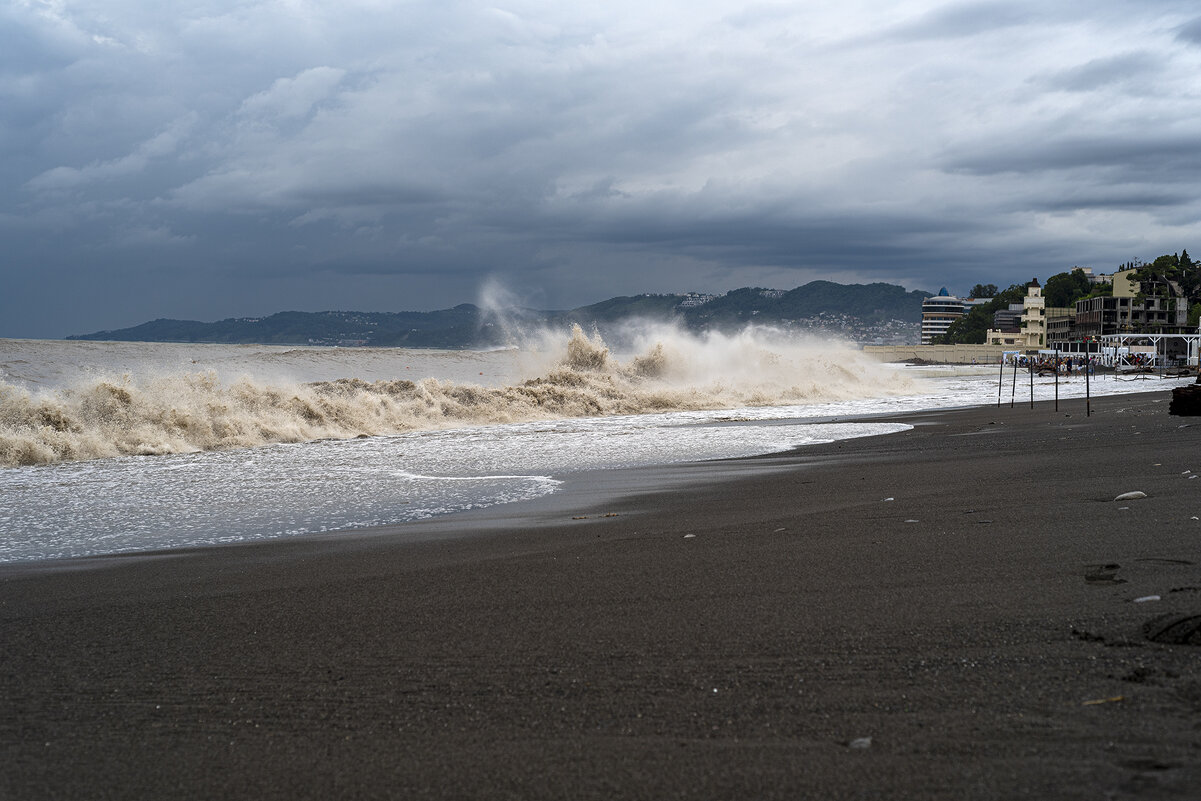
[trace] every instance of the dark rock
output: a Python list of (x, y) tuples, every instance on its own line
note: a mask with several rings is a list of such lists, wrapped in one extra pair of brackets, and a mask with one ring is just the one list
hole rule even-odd
[(1201, 416), (1201, 382), (1173, 388), (1168, 414), (1182, 416)]

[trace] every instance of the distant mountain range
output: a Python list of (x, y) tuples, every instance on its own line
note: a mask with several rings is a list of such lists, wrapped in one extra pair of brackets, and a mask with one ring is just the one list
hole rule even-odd
[(390, 346), (446, 348), (490, 347), (511, 344), (524, 330), (579, 324), (588, 330), (614, 333), (622, 322), (635, 319), (671, 322), (693, 331), (735, 331), (750, 323), (786, 328), (819, 329), (856, 339), (879, 338), (879, 331), (907, 330), (920, 324), (922, 301), (931, 294), (884, 283), (844, 285), (826, 281), (815, 281), (788, 291), (744, 287), (721, 295), (671, 294), (619, 297), (567, 311), (516, 309), (494, 312), (469, 304), (432, 312), (282, 312), (259, 318), (233, 318), (212, 322), (159, 319), (129, 328), (70, 336), (73, 340), (142, 341), (241, 344), (289, 344), (385, 347)]

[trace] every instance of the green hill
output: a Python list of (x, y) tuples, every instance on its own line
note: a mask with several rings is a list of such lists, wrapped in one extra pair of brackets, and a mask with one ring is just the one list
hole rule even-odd
[(431, 312), (286, 311), (259, 318), (231, 318), (214, 322), (159, 319), (126, 329), (100, 331), (67, 337), (76, 340), (142, 341), (241, 344), (278, 344), (460, 348), (506, 345), (516, 325), (501, 318), (508, 317), (526, 327), (580, 325), (602, 331), (630, 318), (677, 323), (691, 330), (737, 330), (750, 323), (788, 327), (819, 318), (840, 321), (834, 325), (859, 326), (897, 320), (913, 323), (920, 322), (922, 301), (930, 294), (889, 284), (845, 285), (817, 280), (789, 291), (743, 288), (716, 297), (661, 294), (615, 297), (598, 303), (564, 311), (512, 310), (511, 314), (492, 316), (471, 303)]

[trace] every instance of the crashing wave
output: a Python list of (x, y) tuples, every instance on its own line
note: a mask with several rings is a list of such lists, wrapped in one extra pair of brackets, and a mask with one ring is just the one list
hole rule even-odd
[(38, 394), (0, 382), (0, 466), (31, 465), (119, 456), (196, 452), (325, 439), (398, 434), (406, 431), (546, 419), (821, 402), (912, 391), (911, 382), (848, 347), (791, 341), (762, 331), (746, 331), (739, 335), (695, 337), (663, 330), (646, 335), (641, 354), (622, 363), (596, 334), (589, 337), (577, 326), (545, 374), (510, 386), (490, 387), (434, 379), (366, 381), (354, 378), (293, 384), (264, 384), (247, 377), (226, 384), (213, 372), (97, 381), (77, 387)]

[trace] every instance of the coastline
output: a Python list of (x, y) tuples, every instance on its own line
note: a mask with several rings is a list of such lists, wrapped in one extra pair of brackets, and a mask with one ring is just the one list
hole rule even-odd
[[(2, 752), (6, 762), (0, 794), (13, 797), (181, 797), (795, 798), (1189, 797), (1201, 776), (1201, 750), (1193, 721), (1201, 710), (1201, 668), (1196, 647), (1148, 642), (1143, 625), (1162, 614), (1201, 614), (1201, 480), (1189, 480), (1201, 427), (1166, 413), (1170, 392), (1093, 398), (1090, 418), (1081, 401), (1016, 409), (985, 407), (897, 415), (911, 431), (809, 446), (784, 454), (579, 478), (548, 499), (353, 534), (83, 560), (55, 566), (0, 565)], [(1150, 497), (1117, 503), (1112, 498), (1134, 489)]]

